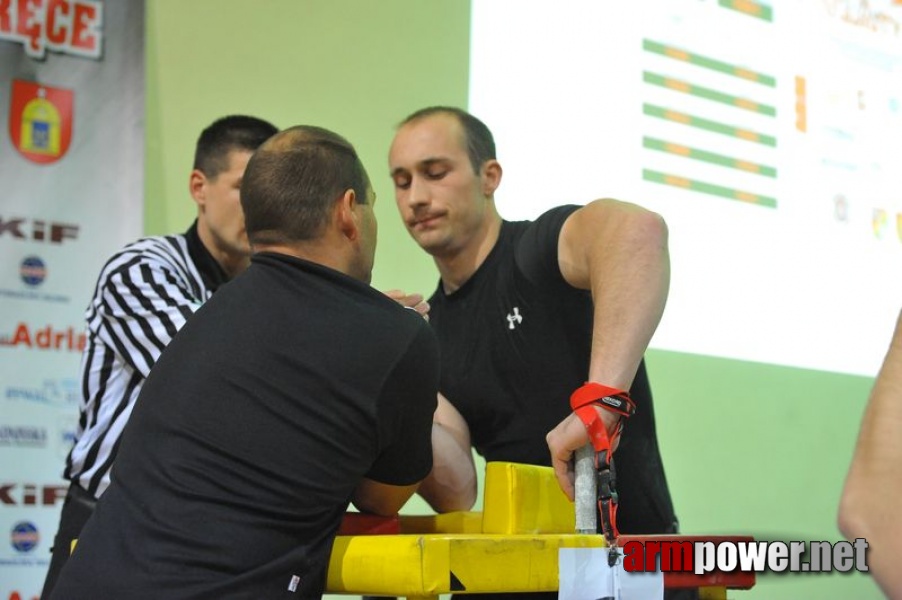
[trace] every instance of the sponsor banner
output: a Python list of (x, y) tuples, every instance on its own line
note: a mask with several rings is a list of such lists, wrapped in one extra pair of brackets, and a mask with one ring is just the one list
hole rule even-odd
[(67, 482), (62, 479), (64, 461), (76, 433), (80, 395), (79, 366), (84, 345), (84, 315), (100, 267), (115, 250), (141, 236), (143, 228), (144, 0), (55, 0), (48, 2), (13, 0), (0, 3), (0, 116), (7, 135), (0, 136), (0, 286), (0, 538), (0, 598), (34, 598), (40, 594)]
[(78, 379), (74, 377), (44, 378), (29, 380), (15, 380), (8, 382), (0, 392), (0, 402), (4, 402), (10, 413), (20, 415), (31, 406), (39, 406), (57, 409), (68, 415), (74, 415), (77, 411), (78, 404), (81, 396)]
[(0, 424), (0, 448), (29, 448), (42, 449), (47, 447), (48, 443), (48, 434), (47, 427), (40, 425), (22, 425)]
[(31, 218), (24, 214), (0, 214), (0, 245), (8, 249), (7, 260), (0, 264), (0, 298), (24, 300), (29, 303), (40, 302), (67, 304), (71, 302), (71, 293), (67, 287), (72, 281), (60, 269), (66, 267), (71, 258), (65, 251), (70, 248), (77, 248), (81, 226), (73, 222), (65, 223)]
[(50, 557), (50, 551), (58, 522), (58, 516), (68, 487), (62, 479), (40, 480), (23, 478), (0, 479), (0, 598), (7, 600), (15, 591), (24, 600), (30, 600), (39, 596)]

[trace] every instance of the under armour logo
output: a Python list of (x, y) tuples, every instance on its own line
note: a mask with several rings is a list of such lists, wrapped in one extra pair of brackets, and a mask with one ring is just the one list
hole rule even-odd
[(514, 330), (515, 326), (523, 321), (523, 317), (519, 313), (518, 307), (513, 307), (513, 314), (507, 314), (506, 318), (509, 324), (509, 329)]

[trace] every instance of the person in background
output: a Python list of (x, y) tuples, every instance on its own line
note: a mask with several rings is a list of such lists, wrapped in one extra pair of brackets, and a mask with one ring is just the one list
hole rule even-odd
[(837, 521), (842, 534), (852, 541), (862, 537), (868, 544), (867, 563), (872, 576), (888, 598), (902, 599), (902, 571), (898, 567), (898, 559), (902, 554), (902, 520), (898, 513), (902, 494), (902, 313), (898, 318), (889, 348), (868, 400), (851, 464), (842, 493)]
[[(631, 395), (638, 409), (625, 424), (615, 456), (620, 504), (617, 519), (621, 533), (677, 533), (678, 527), (657, 442), (652, 394), (642, 357), (663, 313), (669, 288), (669, 263), (666, 225), (660, 216), (634, 204), (608, 199), (550, 209), (532, 222), (503, 221), (496, 208), (493, 197), (502, 180), (502, 166), (496, 158), (494, 138), (485, 123), (457, 107), (434, 106), (413, 113), (399, 125), (388, 156), (399, 214), (413, 240), (434, 259), (441, 279), (430, 301), (430, 322), (439, 339), (442, 360), (440, 390), (447, 400), (440, 403), (434, 419), (451, 434), (463, 452), (473, 447), (488, 461), (508, 461), (553, 467), (564, 492), (573, 499), (573, 452), (589, 442), (585, 425), (571, 412), (570, 395), (589, 381)], [(475, 489), (429, 486), (428, 478), (419, 492), (433, 507), (468, 501)], [(621, 416), (595, 406), (595, 410), (613, 438)], [(551, 177), (567, 177), (566, 173), (549, 173)]]
[(64, 478), (71, 482), (63, 508), (41, 597), (46, 599), (70, 553), (70, 548), (110, 482), (110, 472), (117, 455), (121, 435), (146, 378), (162, 352), (189, 317), (224, 284), (247, 267), (251, 256), (238, 194), (245, 168), (253, 152), (279, 129), (267, 121), (248, 115), (231, 115), (216, 120), (202, 131), (197, 141), (193, 167), (189, 176), (189, 192), (197, 207), (197, 217), (185, 233), (144, 238), (124, 247), (110, 258), (100, 272), (87, 312), (87, 341), (81, 364), (81, 389), (83, 394), (75, 443), (66, 460)]
[(350, 501), (362, 512), (395, 515), (432, 468), (431, 438), (438, 383), (438, 347), (427, 321), (369, 285), (376, 246), (375, 193), (354, 149), (343, 137), (319, 127), (299, 126), (282, 131), (263, 144), (248, 163), (240, 191), (252, 253), (251, 266), (206, 302), (165, 349), (146, 381), (120, 444), (112, 481), (83, 532), (50, 598), (318, 598), (323, 592), (332, 542)]

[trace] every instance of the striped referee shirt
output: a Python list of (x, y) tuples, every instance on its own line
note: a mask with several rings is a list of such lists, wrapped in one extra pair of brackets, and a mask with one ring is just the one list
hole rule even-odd
[(221, 285), (229, 278), (200, 241), (196, 221), (185, 234), (143, 238), (127, 246), (110, 258), (101, 271), (92, 299), (86, 311), (87, 341), (81, 364), (82, 401), (75, 443), (67, 458), (64, 477), (99, 498), (109, 485), (111, 467), (115, 459), (122, 432), (145, 380), (160, 354), (194, 311)]

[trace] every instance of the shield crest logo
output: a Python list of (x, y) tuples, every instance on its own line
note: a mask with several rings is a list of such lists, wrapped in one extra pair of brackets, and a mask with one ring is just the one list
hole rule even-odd
[(30, 161), (41, 164), (53, 163), (63, 157), (69, 148), (72, 135), (72, 125), (74, 113), (74, 93), (70, 90), (52, 87), (28, 81), (12, 80), (9, 120), (10, 139), (20, 154)]

